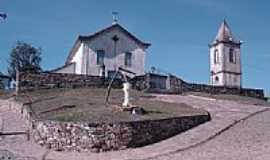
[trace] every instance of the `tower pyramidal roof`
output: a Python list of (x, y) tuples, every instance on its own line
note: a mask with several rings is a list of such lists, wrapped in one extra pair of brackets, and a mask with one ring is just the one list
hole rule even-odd
[(227, 43), (225, 42), (230, 43), (241, 44), (240, 40), (239, 40), (236, 38), (235, 37), (232, 32), (228, 24), (225, 19), (224, 20), (221, 25), (216, 36), (214, 41), (213, 44), (215, 44), (219, 42), (223, 42)]

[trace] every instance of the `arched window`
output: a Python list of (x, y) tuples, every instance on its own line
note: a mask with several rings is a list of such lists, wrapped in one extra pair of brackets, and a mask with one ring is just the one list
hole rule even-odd
[(219, 62), (219, 54), (217, 48), (214, 52), (214, 64), (218, 64)]
[(126, 52), (125, 55), (125, 66), (127, 67), (131, 67), (132, 63), (132, 53), (130, 52)]
[(229, 59), (230, 63), (236, 63), (236, 59), (235, 55), (234, 50), (233, 48), (230, 48), (229, 53)]

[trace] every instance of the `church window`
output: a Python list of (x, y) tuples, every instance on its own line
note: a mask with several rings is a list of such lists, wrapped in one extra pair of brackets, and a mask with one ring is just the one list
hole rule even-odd
[(219, 54), (217, 48), (214, 52), (214, 64), (218, 64), (219, 62)]
[(231, 48), (230, 47), (229, 55), (229, 59), (230, 63), (236, 63), (236, 58), (234, 52), (235, 51)]
[(215, 77), (215, 80), (217, 84), (219, 81), (219, 77)]
[(130, 52), (126, 52), (125, 55), (125, 66), (130, 67), (131, 67), (132, 63), (132, 54)]
[(103, 50), (97, 50), (97, 65), (103, 65), (104, 63), (105, 51)]

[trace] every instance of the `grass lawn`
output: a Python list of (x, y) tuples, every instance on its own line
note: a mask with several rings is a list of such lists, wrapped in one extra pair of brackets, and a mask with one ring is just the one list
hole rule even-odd
[(143, 107), (148, 113), (144, 115), (132, 115), (128, 112), (122, 112), (114, 109), (113, 105), (121, 105), (123, 98), (123, 94), (122, 90), (117, 89), (113, 89), (111, 92), (108, 107), (104, 104), (106, 92), (106, 89), (88, 88), (83, 89), (56, 89), (42, 90), (33, 92), (29, 92), (25, 95), (21, 95), (18, 99), (19, 101), (28, 102), (29, 96), (33, 101), (32, 108), (41, 119), (55, 120), (64, 121), (83, 121), (95, 123), (96, 122), (100, 123), (101, 122), (107, 123), (116, 122), (146, 120), (163, 119), (175, 117), (195, 115), (207, 114), (207, 112), (199, 109), (195, 109), (190, 106), (186, 104), (176, 104), (152, 100), (150, 95), (140, 92), (132, 90), (131, 93), (132, 101), (131, 99), (131, 104)]

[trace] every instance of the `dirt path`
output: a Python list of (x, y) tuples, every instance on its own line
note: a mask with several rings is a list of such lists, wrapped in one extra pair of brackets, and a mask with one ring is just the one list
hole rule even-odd
[[(40, 146), (35, 143), (30, 139), (30, 141), (28, 140), (27, 135), (23, 134), (21, 135), (17, 135), (1, 136), (0, 145), (0, 151), (7, 150), (14, 154), (17, 159), (22, 160), (38, 160), (46, 151), (46, 149)], [(26, 132), (28, 129), (28, 127), (24, 120), (22, 119), (20, 114), (13, 112), (9, 109), (9, 104), (5, 101), (0, 101), (0, 122), (1, 130), (3, 133), (18, 132)]]
[(213, 139), (203, 144), (185, 151), (178, 151), (170, 154), (154, 157), (148, 159), (155, 160), (197, 160), (201, 159), (210, 160), (214, 159), (231, 160), (235, 159), (240, 160), (270, 160), (270, 120), (269, 118), (270, 114), (270, 110), (252, 116), (244, 121), (242, 121)]

